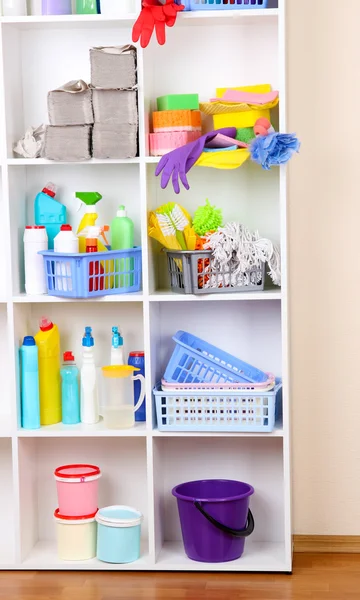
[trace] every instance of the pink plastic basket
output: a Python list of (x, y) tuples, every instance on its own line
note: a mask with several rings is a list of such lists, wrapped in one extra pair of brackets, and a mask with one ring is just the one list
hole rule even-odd
[(205, 390), (251, 390), (268, 391), (274, 388), (275, 384), (275, 377), (272, 373), (267, 373), (268, 377), (267, 381), (260, 383), (211, 383), (207, 382), (194, 384), (194, 383), (187, 384), (169, 383), (163, 378), (161, 383), (163, 391)]
[(81, 464), (69, 465), (58, 467), (54, 473), (57, 489), (59, 511), (62, 515), (78, 517), (95, 513), (98, 507), (98, 479), (102, 476), (99, 467), (93, 465)]

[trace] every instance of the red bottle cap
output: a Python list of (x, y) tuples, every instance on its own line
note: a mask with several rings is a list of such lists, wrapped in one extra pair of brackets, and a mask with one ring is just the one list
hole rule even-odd
[(64, 353), (63, 358), (64, 362), (74, 362), (75, 360), (75, 358), (72, 352), (70, 351), (68, 351)]
[(53, 324), (48, 318), (44, 317), (43, 316), (40, 320), (40, 330), (44, 332), (51, 330), (53, 328)]
[(60, 230), (63, 231), (72, 231), (72, 229), (71, 225), (67, 224), (63, 225), (62, 224)]
[(46, 188), (43, 188), (42, 192), (48, 195), (53, 198), (55, 197), (56, 193), (56, 192), (45, 187)]
[(35, 225), (33, 226), (26, 226), (25, 229), (37, 229), (35, 230), (41, 229), (45, 229), (45, 226), (39, 226)]
[(144, 357), (144, 352), (142, 351), (132, 351), (134, 352), (130, 352), (129, 355), (131, 357)]

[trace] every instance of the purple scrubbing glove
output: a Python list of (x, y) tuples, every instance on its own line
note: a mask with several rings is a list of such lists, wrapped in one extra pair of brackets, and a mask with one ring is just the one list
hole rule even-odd
[(236, 136), (236, 128), (230, 127), (216, 130), (202, 136), (197, 140), (172, 151), (162, 157), (156, 169), (155, 174), (157, 177), (162, 172), (161, 183), (162, 190), (166, 188), (169, 182), (171, 177), (174, 190), (176, 194), (180, 193), (179, 177), (185, 189), (190, 190), (186, 175), (196, 162), (204, 150), (205, 144), (213, 139), (219, 133), (234, 139)]
[(262, 166), (266, 170), (270, 170), (271, 166), (276, 166), (286, 164), (290, 159), (294, 152), (298, 152), (301, 144), (295, 134), (285, 134), (273, 132), (266, 136), (258, 135), (252, 142), (250, 147), (252, 160)]

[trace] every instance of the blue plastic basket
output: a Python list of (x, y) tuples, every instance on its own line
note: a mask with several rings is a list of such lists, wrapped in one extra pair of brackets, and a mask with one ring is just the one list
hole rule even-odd
[(276, 387), (269, 391), (250, 390), (214, 391), (194, 390), (162, 391), (159, 385), (153, 391), (155, 399), (158, 430), (163, 431), (232, 432), (272, 432), (276, 423), (282, 419), (282, 387), (281, 380), (277, 380)]
[(133, 249), (102, 252), (87, 254), (65, 254), (48, 251), (39, 252), (43, 255), (46, 281), (49, 295), (70, 298), (89, 298), (117, 294), (131, 293), (140, 291), (141, 287), (142, 268), (141, 247), (134, 247)]
[(177, 344), (165, 372), (164, 379), (170, 383), (182, 383), (186, 384), (197, 383), (262, 383), (268, 381), (268, 374), (242, 361), (214, 346), (213, 346), (189, 333), (179, 330), (173, 338)]
[(177, 4), (181, 4), (185, 5), (185, 11), (211, 10), (238, 10), (261, 9), (267, 8), (268, 0), (176, 0)]

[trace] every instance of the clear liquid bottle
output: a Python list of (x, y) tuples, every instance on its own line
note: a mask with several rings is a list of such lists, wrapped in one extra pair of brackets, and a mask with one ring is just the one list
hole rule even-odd
[(62, 388), (62, 423), (71, 425), (80, 423), (80, 408), (79, 385), (79, 370), (75, 363), (75, 359), (72, 352), (65, 352), (63, 358), (63, 365), (61, 370)]

